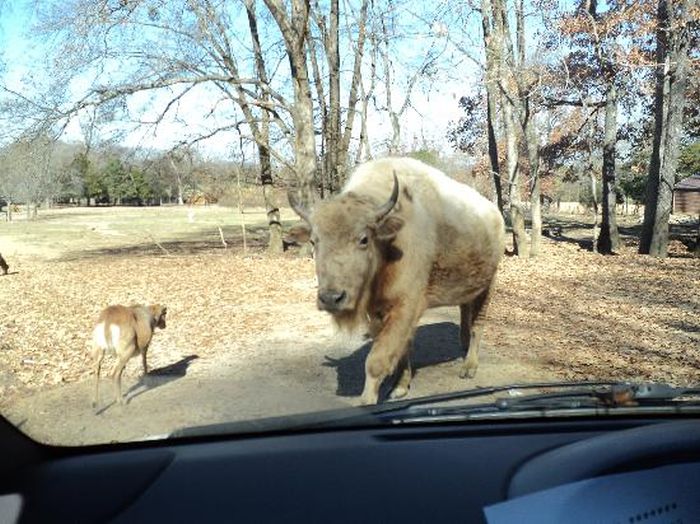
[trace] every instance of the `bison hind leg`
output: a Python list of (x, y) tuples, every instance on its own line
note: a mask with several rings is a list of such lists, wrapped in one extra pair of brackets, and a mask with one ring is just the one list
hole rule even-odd
[(460, 305), (461, 322), (460, 323), (460, 333), (461, 343), (465, 353), (464, 363), (459, 374), (460, 378), (474, 378), (478, 369), (479, 361), (479, 353), (483, 331), (484, 318), (489, 304), (491, 288), (488, 288), (477, 297), (473, 302)]

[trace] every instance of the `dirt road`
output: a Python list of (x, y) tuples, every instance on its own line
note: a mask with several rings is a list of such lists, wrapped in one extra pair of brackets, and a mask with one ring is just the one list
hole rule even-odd
[[(257, 341), (254, 351), (258, 359), (235, 362), (220, 358), (220, 366), (194, 373), (199, 360), (193, 347), (192, 354), (154, 370), (144, 379), (135, 360), (130, 363), (124, 386), (129, 402), (124, 406), (113, 404), (111, 383), (107, 380), (102, 381), (101, 404), (96, 411), (91, 408), (92, 381), (88, 380), (57, 387), (19, 399), (8, 408), (5, 415), (25, 432), (42, 441), (60, 444), (83, 444), (147, 439), (166, 435), (179, 428), (336, 408), (356, 404), (363, 385), (364, 361), (370, 345), (339, 340), (326, 329), (324, 334)], [(420, 396), (465, 388), (525, 381), (552, 379), (554, 375), (527, 363), (511, 361), (486, 342), (482, 354), (481, 368), (475, 380), (464, 380), (457, 377), (462, 354), (458, 341), (458, 308), (441, 308), (429, 312), (418, 331), (413, 362), (416, 370), (410, 395)]]

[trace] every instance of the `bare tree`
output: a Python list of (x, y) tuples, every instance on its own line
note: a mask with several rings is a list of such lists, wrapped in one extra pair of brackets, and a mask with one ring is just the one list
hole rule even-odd
[(59, 173), (52, 163), (53, 141), (44, 136), (31, 138), (22, 138), (12, 143), (3, 150), (1, 161), (3, 168), (0, 178), (0, 187), (4, 197), (8, 202), (8, 221), (11, 220), (11, 208), (13, 202), (22, 202), (25, 206), (27, 219), (36, 218), (39, 203), (56, 195), (59, 191), (58, 177)]
[(369, 103), (375, 94), (377, 75), (376, 69), (377, 61), (377, 49), (376, 36), (373, 32), (369, 37), (370, 41), (369, 85), (366, 86), (364, 77), (361, 77), (359, 82), (361, 104), (360, 115), (361, 121), (359, 143), (357, 148), (355, 161), (357, 163), (371, 159), (373, 155), (371, 149), (368, 127)]
[(645, 214), (638, 253), (666, 257), (668, 252), (668, 226), (672, 203), (672, 193), (678, 161), (680, 140), (689, 66), (690, 30), (692, 0), (675, 1), (659, 0), (657, 11), (656, 50), (656, 83), (654, 107), (655, 119), (653, 146), (648, 175)]
[[(356, 32), (356, 38), (348, 38), (346, 44), (351, 52), (344, 54), (352, 58), (352, 75), (347, 84), (347, 104), (341, 104), (341, 85), (342, 67), (340, 49), (341, 36), (339, 0), (331, 0), (328, 17), (316, 1), (314, 5), (313, 17), (320, 36), (321, 46), (315, 45), (314, 38), (310, 38), (310, 51), (319, 108), (321, 113), (321, 157), (321, 187), (322, 193), (327, 190), (331, 194), (339, 190), (346, 177), (348, 163), (350, 143), (353, 132), (357, 104), (360, 98), (363, 59), (367, 34), (366, 26), (368, 14), (369, 0), (362, 0), (357, 17), (350, 6), (346, 4), (345, 15), (348, 36)], [(320, 64), (317, 56), (319, 46), (323, 51), (325, 68)], [(327, 90), (323, 78), (325, 72), (328, 79)], [(345, 112), (345, 121), (341, 118)], [(350, 29), (356, 25), (356, 30)]]
[[(272, 165), (270, 151), (270, 113), (264, 109), (260, 116), (260, 140), (257, 146), (260, 164), (260, 179), (263, 191), (263, 196), (268, 220), (269, 234), (268, 251), (272, 253), (279, 253), (283, 251), (282, 229), (280, 211), (275, 199), (272, 172)], [(257, 76), (263, 86), (269, 86), (269, 81), (259, 33), (254, 0), (245, 0), (247, 16), (255, 60)], [(267, 89), (259, 88), (258, 94), (264, 106), (269, 106), (271, 101)], [(252, 113), (248, 111), (249, 119), (253, 119)], [(251, 125), (255, 126), (255, 122), (251, 121)]]
[(485, 61), (484, 82), (486, 92), (488, 153), (498, 206), (502, 214), (504, 213), (504, 203), (498, 152), (498, 146), (495, 129), (496, 125), (496, 115), (497, 101), (499, 97), (498, 80), (498, 65), (500, 61), (500, 46), (496, 45), (496, 39), (492, 36), (494, 20), (490, 0), (481, 0), (481, 14), (485, 53), (486, 57)]
[[(109, 122), (120, 123), (123, 133), (154, 131), (164, 124), (179, 121), (180, 106), (193, 97), (211, 101), (212, 124), (183, 137), (176, 150), (201, 142), (221, 133), (235, 136), (242, 132), (259, 147), (262, 185), (266, 196), (273, 249), (281, 247), (277, 206), (270, 199), (272, 161), (290, 170), (298, 181), (306, 200), (312, 200), (316, 165), (313, 111), (306, 61), (309, 13), (308, 1), (295, 1), (289, 14), (282, 2), (270, 1), (265, 3), (279, 32), (284, 43), (292, 79), (292, 98), (288, 97), (285, 71), (279, 73), (281, 57), (273, 40), (264, 51), (259, 34), (259, 20), (252, 1), (222, 4), (204, 0), (183, 0), (163, 5), (141, 0), (125, 3), (96, 3), (89, 0), (77, 0), (70, 5), (41, 6), (39, 29), (58, 42), (48, 64), (56, 81), (32, 107), (43, 116), (36, 119), (37, 126), (65, 128), (72, 118), (93, 111), (95, 125)], [(85, 77), (86, 72), (93, 73), (95, 81), (74, 101), (74, 93), (64, 89), (72, 78)], [(242, 9), (248, 16), (251, 46), (246, 46), (236, 23), (236, 14)], [(151, 99), (139, 113), (127, 106), (126, 101), (136, 93)], [(270, 76), (265, 60), (276, 62), (271, 68), (278, 76)], [(103, 71), (117, 71), (109, 76)]]
[(496, 66), (497, 76), (502, 102), (501, 107), (505, 133), (506, 177), (508, 184), (508, 194), (510, 218), (513, 234), (513, 245), (515, 254), (526, 257), (528, 253), (528, 242), (525, 226), (525, 219), (521, 196), (522, 192), (519, 159), (519, 146), (518, 133), (522, 110), (517, 78), (518, 73), (516, 60), (512, 42), (508, 15), (505, 0), (492, 0), (493, 31), (492, 35), (499, 59)]
[(583, 0), (580, 11), (591, 41), (591, 46), (601, 74), (604, 87), (605, 110), (604, 115), (604, 134), (603, 145), (601, 226), (596, 246), (599, 253), (608, 254), (616, 251), (620, 243), (615, 210), (617, 193), (616, 182), (616, 153), (618, 124), (617, 120), (618, 104), (618, 88), (616, 84), (618, 69), (615, 59), (614, 46), (608, 41), (614, 42), (615, 34), (600, 15), (598, 11), (598, 4), (596, 0)]
[[(384, 11), (376, 14), (378, 27), (373, 30), (377, 54), (381, 60), (381, 69), (384, 93), (384, 105), (382, 109), (387, 113), (391, 126), (392, 134), (388, 141), (387, 148), (389, 154), (400, 154), (402, 147), (402, 120), (409, 108), (413, 108), (413, 92), (422, 80), (429, 78), (436, 64), (447, 48), (447, 42), (441, 42), (441, 38), (431, 38), (426, 49), (422, 49), (418, 56), (409, 63), (396, 64), (395, 57), (402, 55), (396, 52), (395, 43), (405, 42), (405, 38), (396, 27), (396, 13), (399, 7), (394, 0), (388, 0)], [(400, 75), (396, 73), (398, 66), (406, 71)], [(402, 77), (406, 78), (405, 83), (396, 79)], [(402, 96), (397, 99), (399, 91)]]
[(283, 37), (292, 76), (294, 103), (291, 109), (292, 118), (294, 125), (294, 170), (298, 186), (300, 204), (309, 209), (314, 200), (314, 190), (317, 164), (311, 90), (307, 60), (307, 41), (309, 33), (309, 23), (310, 11), (308, 0), (292, 0), (290, 13), (282, 0), (264, 0)]

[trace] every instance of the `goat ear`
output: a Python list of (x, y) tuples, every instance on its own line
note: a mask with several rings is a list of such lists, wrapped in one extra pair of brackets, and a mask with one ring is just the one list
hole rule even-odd
[(395, 215), (391, 215), (384, 219), (377, 225), (375, 230), (377, 239), (381, 241), (389, 241), (394, 239), (405, 223), (403, 219)]
[(306, 224), (299, 224), (292, 227), (289, 231), (287, 236), (293, 241), (299, 244), (303, 244), (309, 241), (311, 236), (311, 228)]
[(161, 315), (165, 315), (167, 312), (167, 307), (163, 306), (162, 305), (161, 311)]

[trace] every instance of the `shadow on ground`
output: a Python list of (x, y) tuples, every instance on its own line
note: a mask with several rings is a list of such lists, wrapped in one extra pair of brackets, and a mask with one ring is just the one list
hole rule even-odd
[[(73, 261), (106, 257), (142, 257), (158, 255), (192, 255), (216, 252), (224, 252), (224, 247), (218, 229), (212, 228), (191, 233), (176, 240), (164, 240), (150, 235), (146, 232), (135, 232), (134, 236), (138, 243), (126, 245), (120, 245), (71, 251), (60, 257), (64, 261)], [(267, 225), (247, 225), (246, 229), (245, 246), (247, 250), (257, 251), (265, 249), (268, 243), (269, 229)], [(222, 228), (222, 232), (227, 245), (227, 249), (233, 251), (241, 251), (244, 246), (243, 234), (239, 225), (229, 225)], [(282, 226), (286, 227), (293, 222), (284, 221)]]
[[(592, 222), (578, 219), (579, 218), (557, 215), (552, 215), (545, 218), (542, 231), (543, 235), (555, 241), (575, 244), (581, 249), (592, 251)], [(670, 224), (669, 240), (676, 240), (682, 243), (690, 250), (694, 249), (697, 232), (697, 225), (691, 221), (686, 222)], [(637, 246), (641, 235), (642, 227), (641, 223), (629, 225), (617, 225), (621, 241), (628, 245)], [(683, 256), (685, 255), (670, 254), (670, 256)]]
[[(441, 322), (418, 327), (416, 333), (411, 361), (414, 376), (423, 368), (463, 358), (464, 354), (459, 341), (459, 327), (452, 322)], [(363, 390), (365, 373), (364, 364), (372, 344), (368, 342), (347, 357), (337, 358), (325, 357), (326, 361), (323, 365), (327, 367), (335, 368), (337, 375), (337, 386), (336, 395), (344, 397), (350, 397), (359, 396)], [(393, 387), (396, 377), (391, 377), (385, 381), (380, 390), (380, 400), (385, 399)]]
[(199, 355), (189, 355), (172, 364), (151, 370), (147, 375), (141, 375), (139, 381), (130, 387), (126, 394), (128, 401), (144, 393), (155, 389), (185, 376), (192, 361), (198, 359)]
[[(138, 396), (179, 379), (185, 377), (191, 362), (199, 358), (199, 355), (189, 355), (172, 364), (158, 368), (150, 370), (148, 375), (141, 375), (138, 381), (129, 388), (124, 394), (125, 399), (127, 404)], [(114, 399), (110, 402), (102, 407), (95, 413), (99, 415), (107, 410), (115, 404)]]

